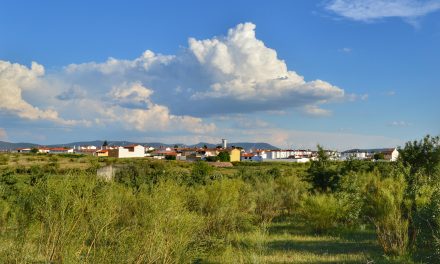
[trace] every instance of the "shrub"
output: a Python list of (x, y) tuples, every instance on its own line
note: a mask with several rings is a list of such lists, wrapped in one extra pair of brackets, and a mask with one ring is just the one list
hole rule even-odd
[(282, 198), (280, 194), (277, 189), (277, 185), (273, 179), (269, 181), (257, 181), (254, 187), (256, 208), (255, 207), (255, 212), (258, 220), (262, 223), (270, 223), (274, 217), (278, 216), (281, 212), (282, 206)]
[(370, 178), (377, 176), (371, 173), (359, 172), (354, 172), (352, 171), (345, 175), (341, 178), (338, 188), (338, 190), (335, 195), (342, 204), (344, 213), (341, 219), (342, 223), (349, 226), (353, 226), (361, 223), (366, 219), (362, 219), (363, 214), (363, 210), (365, 202), (365, 197), (366, 187)]
[(189, 179), (189, 185), (201, 184), (205, 184), (208, 180), (211, 173), (212, 173), (213, 169), (209, 164), (203, 161), (198, 161), (196, 162), (195, 162), (193, 167), (192, 169), (191, 176)]
[(7, 165), (9, 160), (9, 156), (6, 154), (1, 154), (0, 157), (0, 165)]
[(229, 162), (230, 160), (230, 156), (229, 152), (225, 151), (223, 151), (219, 153), (217, 157), (219, 158), (219, 161), (224, 162)]
[(220, 160), (221, 159), (217, 156), (209, 156), (204, 159), (208, 162), (216, 162)]
[(404, 216), (404, 212), (408, 210), (404, 207), (406, 202), (404, 199), (406, 184), (402, 175), (398, 176), (381, 179), (378, 177), (374, 178), (367, 186), (368, 191), (367, 193), (368, 209), (373, 224), (375, 225), (377, 238), (380, 245), (386, 254), (399, 255), (403, 255), (407, 252), (408, 240), (408, 230), (409, 224), (408, 220)]
[(275, 180), (277, 185), (275, 190), (277, 194), (281, 200), (280, 209), (285, 213), (291, 215), (298, 212), (302, 199), (306, 196), (307, 192), (310, 187), (309, 183), (301, 180), (298, 176), (294, 175), (280, 177)]
[(440, 260), (440, 188), (437, 187), (435, 192), (433, 194), (429, 203), (427, 207), (427, 211), (426, 216), (427, 223), (425, 223), (427, 233), (431, 236), (425, 236), (426, 239), (425, 244), (421, 244), (426, 248), (427, 245), (431, 245), (433, 250), (434, 256), (437, 260)]
[(212, 236), (220, 238), (225, 238), (228, 233), (249, 229), (252, 223), (253, 217), (254, 205), (250, 187), (240, 180), (226, 179), (214, 181), (205, 186), (198, 186), (194, 191), (189, 206), (192, 210), (198, 212), (205, 217), (205, 231), (208, 236)]
[(319, 193), (317, 194), (308, 196), (303, 202), (301, 208), (300, 215), (309, 225), (315, 232), (320, 233), (327, 231), (334, 227), (337, 227), (342, 215), (344, 214), (343, 210), (343, 206), (337, 198), (333, 194)]

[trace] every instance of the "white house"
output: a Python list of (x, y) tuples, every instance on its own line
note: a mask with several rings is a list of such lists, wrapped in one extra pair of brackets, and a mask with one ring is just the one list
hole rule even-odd
[(367, 158), (367, 153), (366, 151), (356, 150), (351, 150), (343, 152), (342, 151), (340, 158), (341, 160), (354, 159), (362, 160)]
[(42, 150), (44, 151), (48, 150), (48, 153), (55, 154), (72, 153), (74, 153), (74, 149), (72, 148), (54, 147), (56, 148), (52, 148), (44, 149), (46, 148), (39, 149), (39, 151)]
[(143, 146), (139, 145), (128, 145), (130, 146), (118, 147), (114, 149), (109, 149), (108, 155), (109, 157), (124, 158), (140, 158), (145, 157), (145, 149)]
[(380, 152), (384, 154), (384, 159), (390, 161), (397, 161), (398, 157), (399, 157), (399, 153), (397, 149), (396, 148), (393, 148), (389, 149), (385, 149), (382, 151)]

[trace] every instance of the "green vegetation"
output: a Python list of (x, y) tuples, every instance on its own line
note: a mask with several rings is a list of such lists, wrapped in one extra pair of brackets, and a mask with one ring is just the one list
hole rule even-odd
[[(17, 263), (440, 263), (440, 150), (438, 138), (426, 136), (423, 140), (408, 143), (401, 151), (400, 161), (391, 163), (351, 160), (344, 162), (335, 162), (328, 159), (321, 147), (318, 160), (309, 164), (273, 163), (236, 163), (231, 168), (215, 168), (206, 162), (157, 161), (146, 159), (118, 159), (77, 155), (15, 154), (0, 154), (0, 263)], [(118, 169), (112, 182), (97, 177), (96, 170), (107, 165), (113, 165)]]

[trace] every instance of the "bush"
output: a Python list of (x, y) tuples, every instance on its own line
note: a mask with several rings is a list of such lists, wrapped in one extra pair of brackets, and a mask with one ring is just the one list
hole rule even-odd
[(397, 255), (403, 255), (407, 252), (408, 240), (408, 231), (409, 223), (408, 219), (404, 217), (404, 212), (408, 211), (405, 207), (405, 192), (406, 184), (403, 176), (399, 176), (382, 179), (375, 177), (367, 186), (368, 191), (366, 200), (368, 201), (367, 207), (373, 224), (375, 225), (377, 238), (380, 245), (386, 254)]
[(189, 185), (201, 184), (205, 184), (208, 180), (211, 173), (212, 173), (213, 169), (209, 164), (203, 161), (198, 161), (196, 162), (195, 162), (193, 167), (192, 169), (191, 176), (189, 180)]
[(301, 208), (300, 215), (308, 224), (315, 232), (320, 233), (327, 231), (337, 226), (344, 213), (343, 206), (337, 198), (332, 194), (322, 194), (318, 193), (320, 194), (311, 195), (306, 198), (303, 202)]
[(355, 226), (369, 219), (362, 219), (366, 216), (363, 211), (365, 204), (365, 197), (366, 187), (370, 178), (377, 176), (371, 173), (359, 172), (354, 172), (352, 171), (345, 175), (341, 178), (338, 190), (335, 195), (341, 203), (344, 208), (344, 214), (341, 219), (342, 223), (348, 226)]
[(229, 162), (230, 160), (230, 156), (229, 152), (225, 151), (223, 151), (219, 153), (217, 157), (219, 158), (219, 161), (224, 162)]
[(294, 175), (280, 177), (275, 180), (277, 185), (275, 190), (277, 194), (281, 200), (280, 208), (282, 211), (282, 213), (291, 215), (295, 213), (299, 210), (302, 200), (306, 195), (310, 187), (309, 183), (301, 180), (298, 176)]
[(5, 154), (0, 154), (0, 165), (7, 165), (9, 160), (9, 155)]
[(208, 236), (213, 236), (219, 238), (225, 238), (230, 233), (248, 229), (252, 226), (254, 206), (253, 199), (250, 187), (240, 180), (226, 179), (214, 181), (205, 186), (198, 186), (194, 191), (192, 198), (189, 202), (189, 206), (193, 211), (198, 212), (205, 217), (205, 231)]
[(440, 188), (437, 187), (431, 198), (429, 205), (427, 207), (426, 220), (428, 221), (425, 224), (427, 230), (426, 230), (429, 235), (424, 237), (427, 239), (423, 245), (426, 249), (426, 245), (431, 245), (433, 250), (434, 256), (437, 260), (440, 260)]
[(260, 223), (270, 223), (274, 217), (280, 215), (282, 207), (282, 198), (280, 194), (277, 189), (277, 186), (274, 180), (266, 181), (265, 182), (257, 181), (254, 187), (256, 208), (255, 209), (256, 216)]

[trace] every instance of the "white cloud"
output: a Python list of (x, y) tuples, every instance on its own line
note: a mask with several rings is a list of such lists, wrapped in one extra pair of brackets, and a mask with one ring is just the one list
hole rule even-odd
[(135, 108), (138, 107), (142, 108), (151, 104), (150, 97), (153, 93), (152, 90), (142, 86), (141, 82), (135, 82), (133, 83), (124, 83), (118, 86), (114, 86), (108, 94), (110, 98), (119, 104), (122, 105)]
[(391, 126), (398, 127), (405, 127), (410, 126), (413, 124), (405, 121), (394, 121), (388, 124)]
[(73, 86), (56, 96), (57, 99), (62, 100), (66, 100), (83, 99), (87, 97), (87, 92), (79, 86), (77, 85), (73, 85)]
[[(293, 70), (289, 70), (285, 62), (277, 56), (277, 52), (267, 46), (256, 37), (255, 24), (245, 23), (230, 29), (227, 35), (204, 40), (189, 39), (189, 45), (175, 55), (156, 54), (149, 50), (145, 51), (141, 56), (132, 60), (110, 58), (104, 62), (89, 62), (81, 64), (72, 64), (44, 75), (44, 67), (34, 62), (31, 68), (21, 65), (0, 61), (0, 109), (24, 119), (37, 120), (49, 120), (55, 124), (88, 126), (92, 129), (108, 127), (141, 133), (146, 131), (173, 132), (178, 131), (195, 135), (210, 133), (215, 134), (218, 127), (208, 119), (213, 117), (241, 113), (248, 114), (253, 112), (284, 113), (290, 109), (304, 109), (306, 114), (324, 116), (331, 115), (330, 111), (322, 108), (326, 103), (343, 101), (349, 99), (344, 90), (323, 80), (307, 80)], [(248, 122), (241, 122), (241, 126), (264, 128), (270, 126), (265, 120), (253, 119)]]
[(0, 128), (0, 140), (7, 140), (8, 136), (7, 138), (7, 132), (4, 130), (6, 129)]
[(351, 53), (353, 51), (352, 48), (345, 47), (338, 50), (340, 52), (347, 53)]
[(73, 64), (66, 67), (64, 73), (64, 78), (78, 82), (85, 86), (82, 80), (91, 80), (96, 90), (107, 93), (108, 87), (125, 83), (137, 82), (148, 87), (154, 92), (153, 99), (160, 104), (167, 105), (172, 112), (183, 115), (206, 116), (216, 114), (279, 110), (301, 106), (323, 104), (344, 98), (344, 90), (322, 80), (307, 81), (295, 72), (287, 69), (286, 63), (277, 57), (276, 51), (265, 46), (263, 42), (255, 37), (255, 25), (251, 23), (244, 23), (229, 30), (227, 36), (203, 40), (189, 39), (189, 47), (174, 56), (167, 56), (147, 51), (140, 57), (133, 60), (120, 60), (112, 58), (103, 63), (94, 62), (81, 64)]
[(44, 67), (34, 62), (33, 61), (30, 68), (19, 64), (15, 64), (5, 61), (0, 61), (0, 109), (7, 112), (18, 116), (18, 117), (30, 120), (48, 120), (67, 125), (77, 123), (72, 120), (65, 120), (59, 117), (56, 110), (49, 108), (45, 110), (40, 109), (23, 99), (22, 94), (23, 91), (32, 91), (36, 87), (40, 77), (44, 76)]
[(378, 19), (394, 17), (402, 18), (412, 22), (416, 18), (421, 17), (433, 12), (440, 10), (440, 0), (333, 0), (327, 3), (326, 8), (331, 11), (343, 17), (359, 21), (373, 21)]
[(331, 112), (327, 110), (319, 108), (318, 106), (312, 105), (308, 105), (304, 107), (303, 106), (302, 111), (305, 113), (309, 115), (314, 116), (320, 117), (327, 116), (331, 115)]

